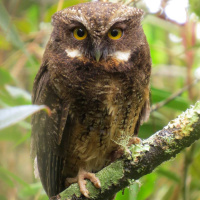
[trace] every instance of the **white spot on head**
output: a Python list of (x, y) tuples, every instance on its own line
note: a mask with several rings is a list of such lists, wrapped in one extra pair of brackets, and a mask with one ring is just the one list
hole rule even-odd
[(76, 50), (70, 49), (65, 49), (65, 52), (68, 54), (66, 55), (72, 58), (77, 57), (81, 57), (82, 55), (80, 51), (75, 49)]
[(129, 58), (131, 53), (129, 52), (131, 51), (124, 51), (126, 52), (121, 51), (117, 51), (115, 52), (109, 55), (113, 57), (114, 57), (119, 60), (122, 61), (128, 61)]

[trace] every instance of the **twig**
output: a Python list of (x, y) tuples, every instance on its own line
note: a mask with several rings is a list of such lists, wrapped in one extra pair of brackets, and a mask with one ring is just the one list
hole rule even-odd
[(152, 112), (154, 111), (157, 110), (165, 105), (174, 99), (178, 96), (179, 96), (184, 92), (193, 86), (197, 84), (200, 80), (200, 79), (195, 79), (191, 84), (187, 85), (179, 90), (179, 91), (176, 92), (166, 99), (160, 102), (153, 105), (152, 104), (151, 111)]

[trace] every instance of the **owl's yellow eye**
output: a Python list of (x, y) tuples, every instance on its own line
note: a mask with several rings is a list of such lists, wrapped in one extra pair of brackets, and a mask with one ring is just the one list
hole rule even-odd
[(121, 38), (123, 34), (123, 31), (121, 29), (115, 28), (116, 29), (111, 29), (108, 33), (108, 37), (113, 40), (117, 40)]
[(87, 36), (88, 33), (87, 32), (84, 28), (75, 28), (73, 32), (73, 34), (75, 38), (75, 39), (80, 40), (84, 40)]

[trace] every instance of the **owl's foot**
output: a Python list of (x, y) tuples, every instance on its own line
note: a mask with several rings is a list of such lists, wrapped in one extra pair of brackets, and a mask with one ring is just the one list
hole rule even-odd
[(89, 192), (86, 187), (86, 183), (87, 183), (85, 179), (89, 179), (94, 185), (97, 188), (101, 188), (101, 185), (99, 179), (94, 175), (96, 174), (88, 172), (81, 168), (78, 173), (77, 177), (73, 178), (67, 178), (66, 180), (66, 184), (69, 185), (73, 183), (77, 183), (77, 181), (80, 189), (80, 191), (85, 197), (89, 198)]

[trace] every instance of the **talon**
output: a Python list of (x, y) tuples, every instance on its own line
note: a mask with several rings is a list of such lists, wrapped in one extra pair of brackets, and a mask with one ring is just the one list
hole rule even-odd
[(80, 191), (85, 197), (89, 198), (89, 191), (87, 189), (83, 190), (80, 189)]
[(66, 183), (65, 183), (67, 187), (71, 184), (74, 183), (78, 182), (79, 188), (80, 188), (80, 192), (86, 197), (89, 198), (89, 192), (86, 187), (86, 183), (87, 183), (85, 179), (88, 179), (93, 183), (96, 188), (100, 188), (101, 187), (100, 180), (96, 177), (94, 173), (87, 172), (83, 169), (79, 169), (79, 171), (77, 177), (73, 178), (68, 178), (66, 179)]
[(80, 190), (80, 191), (85, 197), (89, 198), (89, 192), (86, 187), (86, 181), (81, 179), (79, 180), (78, 181), (79, 186)]
[(86, 178), (90, 180), (94, 185), (95, 187), (100, 188), (101, 188), (100, 180), (96, 177), (94, 173), (88, 173), (90, 172), (87, 173), (86, 171), (85, 178)]

